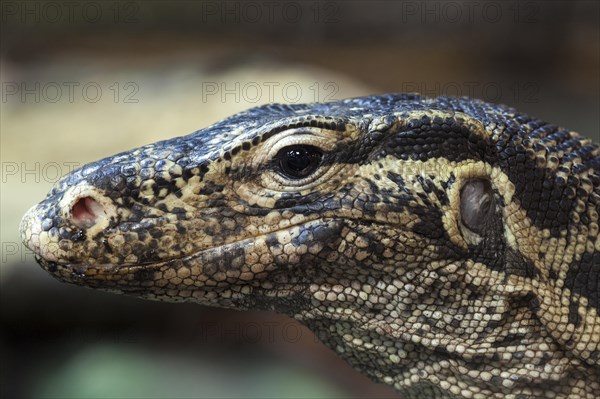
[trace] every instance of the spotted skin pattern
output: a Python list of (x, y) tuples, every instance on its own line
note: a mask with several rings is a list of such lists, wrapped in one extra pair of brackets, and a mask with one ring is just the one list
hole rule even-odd
[[(288, 314), (308, 326), (325, 344), (370, 378), (393, 386), (406, 398), (594, 398), (600, 391), (600, 147), (576, 133), (516, 112), (511, 108), (470, 99), (396, 94), (349, 99), (339, 102), (286, 105), (272, 104), (247, 110), (187, 136), (155, 143), (94, 162), (62, 178), (41, 203), (33, 207), (22, 220), (21, 232), (24, 243), (35, 252), (42, 267), (58, 279), (70, 283), (157, 300), (184, 301), (237, 309), (268, 309)], [(293, 145), (313, 146), (323, 152), (317, 170), (298, 180), (283, 174), (276, 154)]]

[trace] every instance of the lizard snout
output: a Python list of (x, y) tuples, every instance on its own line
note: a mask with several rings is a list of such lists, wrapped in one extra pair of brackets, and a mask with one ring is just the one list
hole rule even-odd
[(95, 261), (99, 261), (102, 254), (102, 248), (87, 238), (101, 236), (117, 217), (117, 206), (112, 200), (95, 187), (87, 183), (81, 183), (72, 186), (64, 191), (56, 193), (30, 209), (22, 219), (20, 229), (23, 243), (37, 255), (47, 261), (62, 263), (89, 263)]
[(31, 208), (26, 214), (21, 221), (20, 228), (21, 238), (24, 245), (36, 254), (50, 261), (55, 261), (58, 259), (54, 255), (55, 251), (53, 251), (46, 241), (47, 229), (46, 228), (52, 222), (38, 217), (38, 205)]

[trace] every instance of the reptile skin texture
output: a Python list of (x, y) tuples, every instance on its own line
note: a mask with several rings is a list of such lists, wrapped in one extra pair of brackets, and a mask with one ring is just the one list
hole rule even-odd
[(592, 398), (600, 396), (600, 147), (574, 132), (517, 112), (512, 108), (466, 98), (428, 98), (412, 94), (394, 94), (350, 99), (337, 102), (287, 105), (273, 104), (250, 109), (188, 135), (152, 144), (93, 162), (61, 178), (43, 201), (29, 210), (20, 225), (24, 244), (36, 253), (39, 264), (56, 278), (69, 283), (156, 300), (196, 302), (205, 305), (239, 309), (266, 309), (284, 313), (304, 323), (330, 348), (371, 379), (394, 386), (405, 398)]

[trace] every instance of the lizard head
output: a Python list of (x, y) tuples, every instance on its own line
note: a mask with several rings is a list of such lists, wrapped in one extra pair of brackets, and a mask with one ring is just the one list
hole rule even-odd
[[(429, 99), (413, 95), (389, 95), (322, 104), (261, 106), (244, 112), (189, 135), (153, 144), (92, 163), (62, 178), (43, 201), (28, 212), (21, 224), (23, 240), (37, 255), (41, 265), (57, 278), (80, 285), (161, 300), (193, 301), (208, 305), (236, 308), (274, 309), (302, 320), (333, 348), (372, 377), (413, 393), (423, 389), (459, 389), (464, 381), (484, 392), (505, 392), (525, 381), (487, 371), (486, 364), (520, 367), (561, 351), (556, 336), (544, 329), (556, 316), (544, 306), (544, 296), (560, 303), (561, 293), (547, 287), (557, 252), (550, 247), (551, 239), (572, 216), (558, 209), (553, 220), (541, 219), (541, 209), (523, 207), (544, 193), (544, 179), (519, 182), (515, 177), (537, 174), (540, 162), (549, 162), (532, 140), (517, 134), (529, 120), (520, 120), (511, 109), (465, 99)], [(471, 374), (462, 371), (468, 364), (475, 365)], [(575, 195), (567, 190), (564, 198)]]
[[(438, 163), (440, 146), (431, 154), (414, 151), (419, 125), (433, 123), (430, 110), (411, 110), (403, 115), (385, 112), (378, 116), (354, 100), (342, 104), (259, 107), (187, 136), (152, 144), (91, 163), (62, 178), (41, 203), (33, 207), (22, 221), (23, 242), (36, 253), (42, 266), (57, 278), (73, 283), (169, 300), (188, 299), (214, 305), (237, 307), (261, 297), (267, 306), (278, 306), (289, 295), (307, 300), (329, 292), (311, 292), (311, 285), (337, 282), (349, 287), (356, 276), (384, 276), (394, 270), (408, 271), (450, 254), (442, 219), (443, 207), (451, 204), (447, 191), (431, 182), (431, 178), (457, 188), (455, 170)], [(464, 219), (474, 225), (484, 220), (479, 208), (493, 211), (487, 202), (480, 208), (475, 202), (492, 200), (490, 183), (483, 177), (467, 189), (473, 205)], [(455, 137), (462, 136), (461, 127), (454, 122)]]

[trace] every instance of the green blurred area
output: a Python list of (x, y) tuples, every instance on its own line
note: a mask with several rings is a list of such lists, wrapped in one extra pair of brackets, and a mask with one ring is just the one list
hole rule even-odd
[[(238, 359), (222, 359), (184, 358), (170, 354), (157, 354), (149, 351), (137, 350), (121, 345), (102, 343), (89, 347), (72, 357), (58, 369), (48, 367), (41, 376), (32, 390), (32, 396), (39, 397), (74, 398), (125, 397), (161, 398), (169, 397), (186, 398), (202, 397), (207, 398), (238, 398), (253, 397), (290, 398), (337, 397), (343, 394), (340, 390), (300, 368), (288, 366), (283, 367), (271, 361), (249, 362)], [(236, 381), (231, 381), (231, 368), (236, 370)], [(165, 373), (169, 379), (165, 385)]]
[[(4, 398), (204, 397), (343, 398), (398, 397), (392, 389), (368, 381), (323, 346), (304, 328), (298, 340), (283, 333), (293, 322), (284, 316), (258, 312), (243, 313), (182, 304), (148, 302), (63, 285), (51, 279), (35, 264), (32, 254), (21, 246), (17, 231), (21, 215), (44, 196), (58, 178), (72, 167), (137, 146), (190, 132), (243, 109), (271, 101), (286, 102), (324, 101), (376, 93), (418, 91), (428, 95), (468, 95), (512, 106), (600, 141), (600, 9), (597, 1), (323, 1), (272, 2), (160, 1), (142, 2), (101, 2), (5, 1), (0, 4), (0, 76), (2, 83), (0, 130), (2, 177), (0, 190), (1, 230), (0, 296), (1, 318), (0, 396)], [(103, 92), (97, 101), (93, 90), (99, 86)]]

